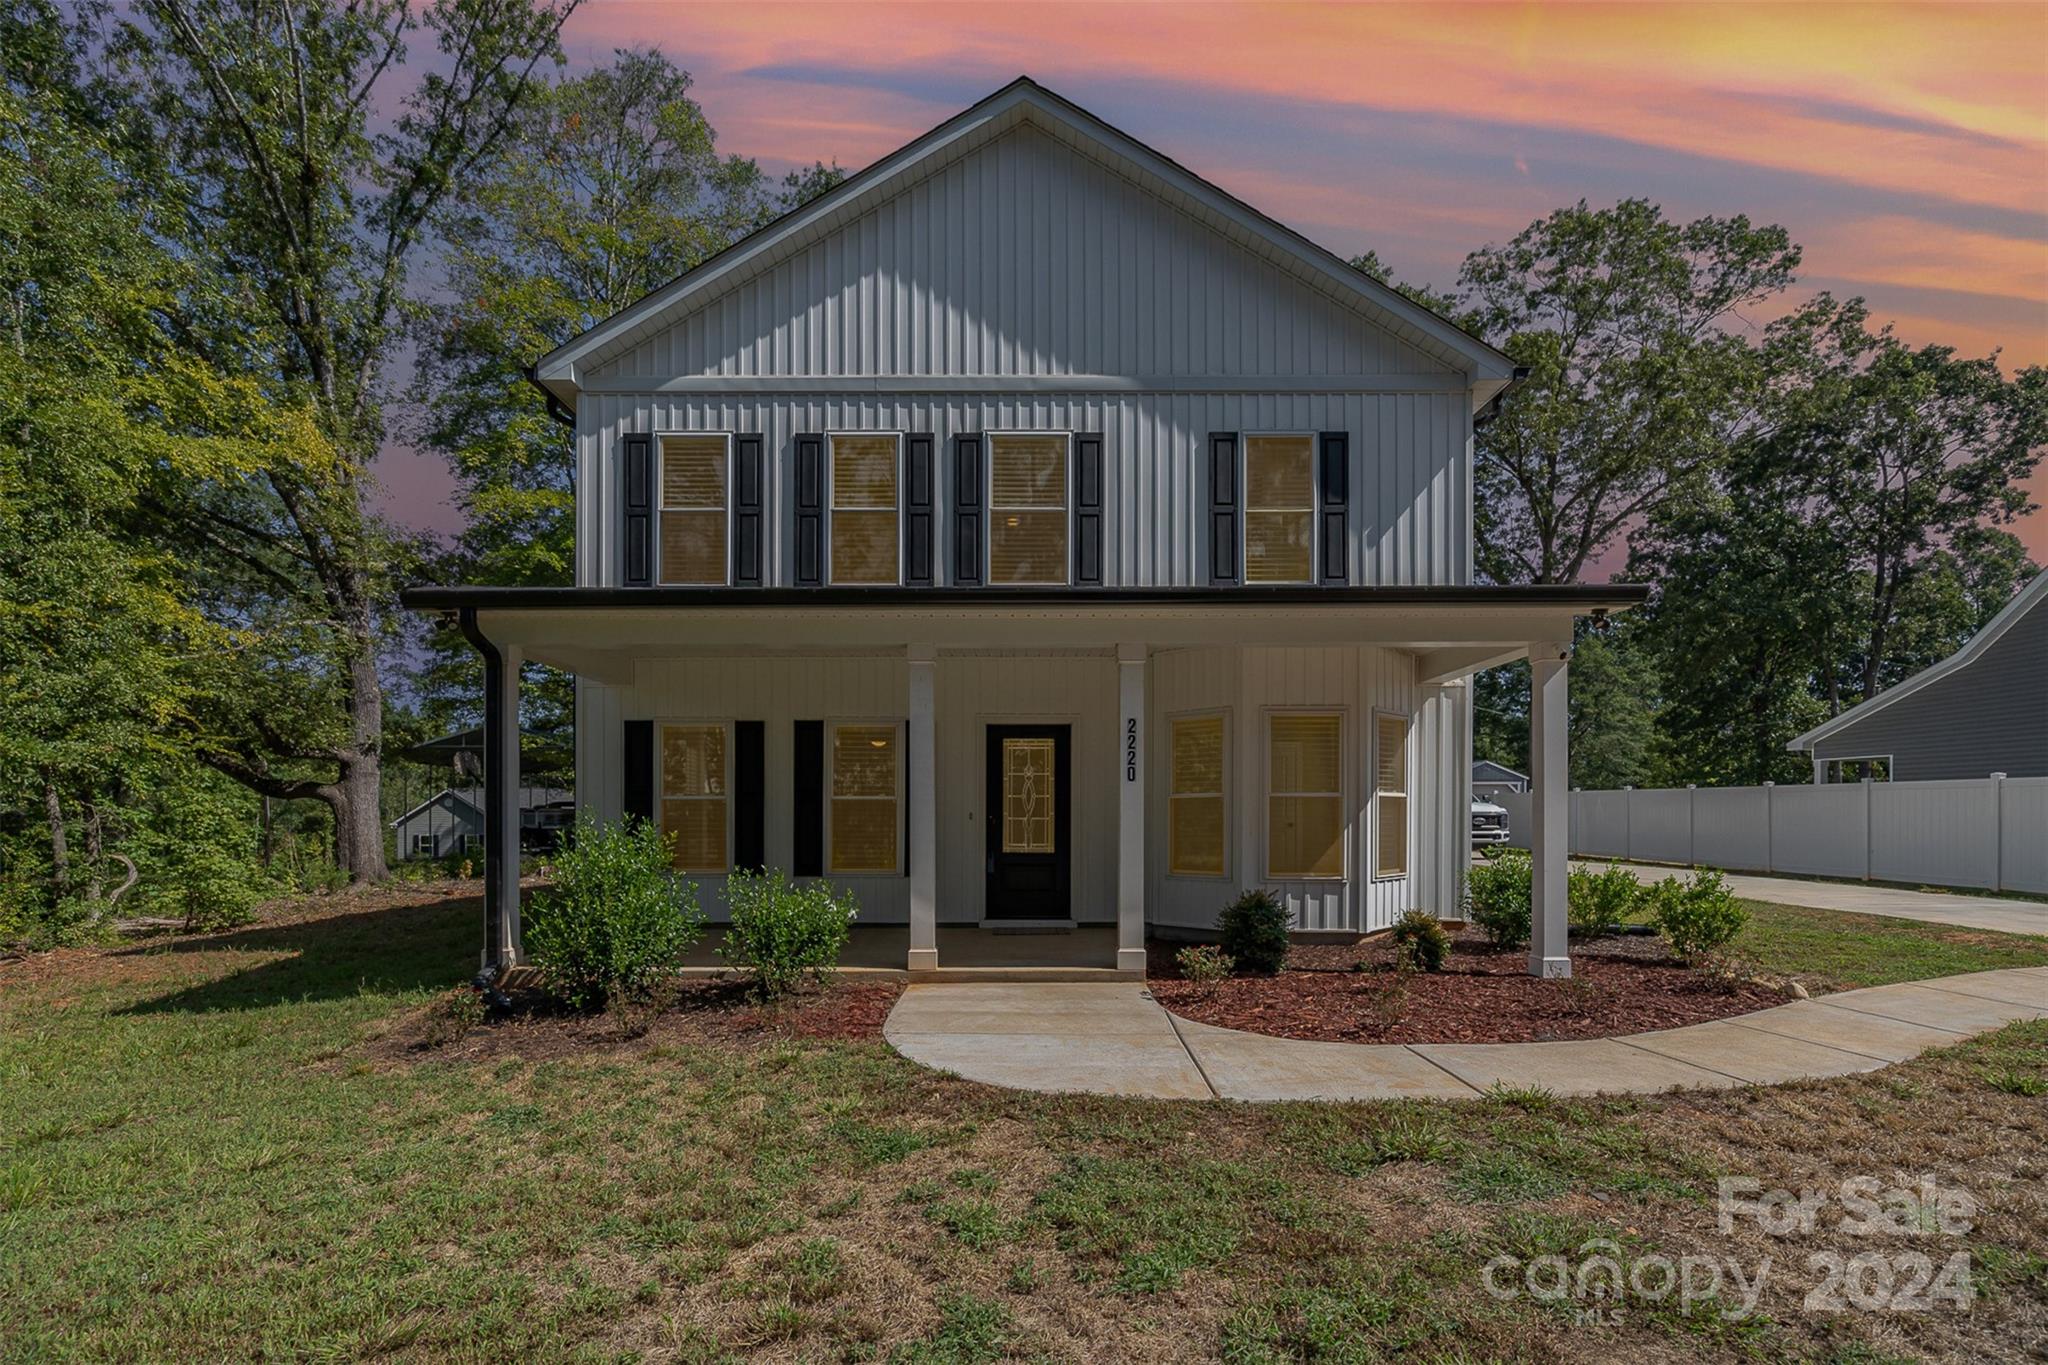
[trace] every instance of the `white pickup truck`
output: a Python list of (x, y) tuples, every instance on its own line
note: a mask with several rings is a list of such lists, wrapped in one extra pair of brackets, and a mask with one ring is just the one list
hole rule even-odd
[(1502, 807), (1475, 795), (1470, 807), (1471, 842), (1476, 846), (1506, 843), (1509, 837), (1508, 812)]

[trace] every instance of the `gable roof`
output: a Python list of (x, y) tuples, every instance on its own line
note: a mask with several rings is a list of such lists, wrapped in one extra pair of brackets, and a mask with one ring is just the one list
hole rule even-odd
[[(1529, 781), (1528, 775), (1514, 770), (1493, 760), (1476, 760), (1473, 765), (1473, 777), (1489, 781)], [(1480, 778), (1481, 769), (1498, 776)]]
[(1014, 81), (818, 197), (770, 222), (536, 361), (530, 375), (548, 393), (573, 407), (582, 388), (581, 375), (854, 219), (942, 166), (1025, 122), (1103, 163), (1308, 285), (1352, 305), (1397, 337), (1470, 377), (1475, 409), (1489, 401), (1513, 380), (1515, 365), (1505, 354), (1120, 130), (1022, 75)]
[(1816, 743), (1866, 719), (1894, 703), (1963, 669), (1980, 657), (2030, 611), (2048, 601), (2048, 569), (2036, 574), (1990, 622), (1953, 654), (1891, 688), (1789, 741), (1786, 749), (1796, 752), (1812, 750)]
[(390, 822), (393, 827), (403, 824), (418, 814), (439, 803), (446, 801), (466, 807), (470, 815), (481, 821), (484, 813), (478, 802), (469, 795), (451, 788), (444, 788), (426, 799), (407, 812)]

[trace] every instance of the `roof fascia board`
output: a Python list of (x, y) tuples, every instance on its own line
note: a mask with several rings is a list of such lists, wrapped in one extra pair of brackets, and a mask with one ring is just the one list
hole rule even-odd
[(1787, 742), (1788, 752), (1810, 751), (1814, 745), (1871, 716), (1895, 702), (1909, 696), (1962, 669), (1986, 652), (2038, 601), (2048, 594), (2048, 571), (2037, 573), (1989, 623), (1954, 653), (1886, 691), (1855, 706), (1819, 726)]

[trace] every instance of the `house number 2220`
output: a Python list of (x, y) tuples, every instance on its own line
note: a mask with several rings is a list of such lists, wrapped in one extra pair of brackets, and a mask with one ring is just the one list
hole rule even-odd
[(1127, 782), (1136, 782), (1138, 773), (1138, 739), (1137, 730), (1138, 722), (1135, 717), (1127, 717), (1126, 722), (1125, 749), (1125, 778)]

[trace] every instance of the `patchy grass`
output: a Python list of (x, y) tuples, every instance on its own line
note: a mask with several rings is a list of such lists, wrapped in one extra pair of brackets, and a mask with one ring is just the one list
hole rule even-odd
[(1752, 919), (1732, 945), (1732, 951), (1771, 974), (1800, 977), (1829, 990), (1873, 986), (1977, 971), (2048, 965), (2048, 937), (2012, 934), (1887, 917), (1854, 914), (1745, 900)]
[[(957, 1082), (909, 1064), (882, 1045), (801, 1038), (610, 1038), (525, 1056), (515, 1045), (402, 1053), (386, 1045), (438, 1010), (473, 960), (477, 904), (410, 889), (311, 902), (252, 929), (105, 953), (67, 952), (0, 968), (0, 1357), (27, 1359), (309, 1358), (990, 1361), (1001, 1359), (1790, 1359), (2011, 1358), (2048, 1349), (2048, 1136), (2035, 1086), (2048, 1079), (2048, 1023), (2020, 1025), (1900, 1067), (1824, 1083), (1603, 1102), (1505, 1089), (1477, 1102), (1246, 1106), (1023, 1095)], [(1770, 1257), (1778, 1268), (1752, 1316), (1726, 1320), (1732, 1290), (1685, 1310), (1667, 1300), (1594, 1324), (1524, 1295), (1496, 1299), (1480, 1278), (1494, 1257), (1579, 1259), (1591, 1243), (1631, 1267), (1655, 1256)], [(1720, 1231), (1712, 1196), (1729, 1174), (1788, 1189), (1827, 1189), (1850, 1175), (1961, 1186), (1980, 1206), (1967, 1232), (1954, 1239), (1771, 1238), (1745, 1221)], [(1832, 938), (1820, 913), (1769, 907), (1750, 951), (1813, 959), (1845, 984), (1899, 979), (1885, 953), (1971, 970), (2028, 960), (2001, 936), (1850, 917)], [(1969, 1251), (1979, 1296), (1970, 1312), (1809, 1314), (1807, 1256), (1827, 1250)]]

